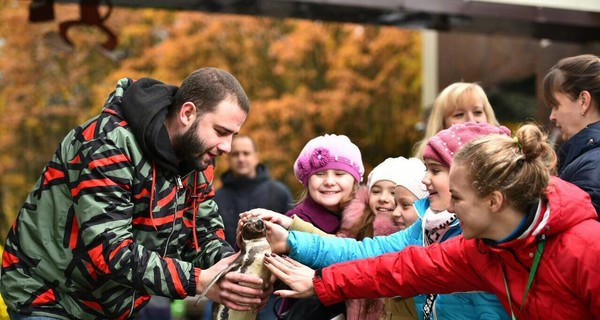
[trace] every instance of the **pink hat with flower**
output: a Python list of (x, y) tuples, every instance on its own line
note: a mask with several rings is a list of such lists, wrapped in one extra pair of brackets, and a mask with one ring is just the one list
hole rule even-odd
[(452, 125), (452, 126), (439, 132), (428, 140), (424, 150), (422, 158), (434, 160), (447, 167), (449, 167), (456, 152), (464, 145), (475, 139), (486, 135), (495, 134), (510, 136), (511, 134), (510, 130), (504, 126), (495, 126), (491, 124), (485, 123), (466, 122), (466, 123)]
[(294, 173), (297, 179), (306, 187), (309, 177), (318, 172), (330, 169), (335, 170), (341, 170), (347, 172), (354, 177), (357, 182), (361, 182), (364, 170), (361, 153), (358, 147), (350, 141), (348, 137), (344, 135), (327, 134), (314, 138), (307, 143), (300, 153), (294, 164)]

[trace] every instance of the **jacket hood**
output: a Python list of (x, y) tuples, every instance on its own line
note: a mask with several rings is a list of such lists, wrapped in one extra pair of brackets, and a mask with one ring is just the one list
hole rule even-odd
[(551, 177), (550, 183), (546, 190), (546, 195), (550, 209), (550, 217), (544, 218), (542, 214), (535, 223), (539, 226), (535, 229), (545, 228), (545, 233), (547, 237), (563, 232), (577, 224), (589, 219), (593, 220), (597, 219), (596, 211), (591, 202), (589, 195), (578, 187), (557, 177)]
[(221, 179), (223, 186), (234, 189), (245, 189), (248, 187), (254, 186), (259, 183), (270, 179), (270, 175), (267, 167), (262, 164), (258, 164), (256, 168), (256, 175), (254, 178), (242, 177), (236, 177), (231, 170), (228, 170), (221, 175)]
[(342, 215), (340, 227), (336, 235), (339, 237), (357, 238), (359, 232), (363, 226), (369, 214), (368, 199), (369, 201), (368, 187), (362, 186), (357, 191), (355, 196), (344, 209)]
[(141, 78), (133, 83), (123, 94), (122, 103), (122, 110), (124, 118), (128, 123), (146, 155), (152, 159), (157, 165), (173, 173), (178, 172), (178, 162), (166, 128), (164, 124), (169, 107), (174, 103), (174, 96), (179, 87), (165, 84), (157, 80), (149, 78)]
[(424, 218), (426, 210), (430, 207), (430, 202), (429, 198), (421, 198), (423, 199), (419, 199), (414, 202), (413, 201), (413, 206), (414, 206), (420, 219), (422, 220)]

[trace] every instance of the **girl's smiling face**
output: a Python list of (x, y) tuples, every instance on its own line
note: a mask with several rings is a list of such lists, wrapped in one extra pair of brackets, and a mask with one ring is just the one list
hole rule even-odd
[(374, 215), (384, 214), (390, 217), (392, 214), (396, 206), (394, 198), (396, 186), (394, 182), (387, 180), (380, 180), (373, 185), (369, 191), (369, 207), (372, 213), (376, 214)]
[(395, 187), (395, 199), (396, 207), (392, 215), (395, 225), (398, 226), (399, 230), (403, 230), (410, 226), (418, 219), (418, 215), (416, 209), (413, 204), (418, 199), (411, 191), (406, 188), (399, 185)]
[(424, 159), (424, 163), (426, 167), (426, 173), (422, 182), (426, 185), (429, 195), (430, 205), (431, 209), (438, 212), (446, 210), (450, 204), (451, 196), (449, 188), (449, 168), (434, 160), (428, 159)]
[(316, 203), (321, 205), (330, 211), (335, 212), (341, 210), (340, 204), (343, 200), (348, 199), (353, 191), (355, 180), (353, 176), (345, 171), (339, 170), (328, 169), (316, 173), (309, 177), (307, 186), (309, 195)]

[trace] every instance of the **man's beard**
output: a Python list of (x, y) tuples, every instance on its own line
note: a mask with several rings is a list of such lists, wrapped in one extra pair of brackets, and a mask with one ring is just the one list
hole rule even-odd
[(204, 154), (208, 149), (205, 145), (204, 141), (197, 135), (197, 130), (199, 121), (195, 121), (189, 129), (182, 135), (175, 139), (173, 147), (177, 158), (180, 162), (179, 167), (181, 168), (192, 167), (198, 171), (202, 171), (206, 169), (208, 165), (202, 162), (201, 159)]

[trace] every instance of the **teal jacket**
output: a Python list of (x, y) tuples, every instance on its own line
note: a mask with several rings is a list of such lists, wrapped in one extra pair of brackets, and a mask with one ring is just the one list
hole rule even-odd
[[(290, 232), (288, 241), (290, 246), (290, 257), (313, 268), (320, 268), (341, 262), (372, 257), (387, 253), (400, 251), (411, 245), (423, 246), (424, 242), (423, 235), (423, 217), (429, 205), (429, 199), (421, 199), (414, 203), (420, 218), (412, 225), (406, 229), (387, 236), (379, 236), (358, 241), (350, 238), (322, 237), (312, 234), (294, 231)], [(471, 293), (439, 294), (435, 301), (431, 319), (510, 319), (505, 310), (494, 294), (481, 292)], [(458, 235), (462, 232), (456, 219), (442, 238), (442, 242)], [(423, 319), (423, 306), (427, 295), (419, 295), (414, 298), (419, 315), (419, 319)]]

